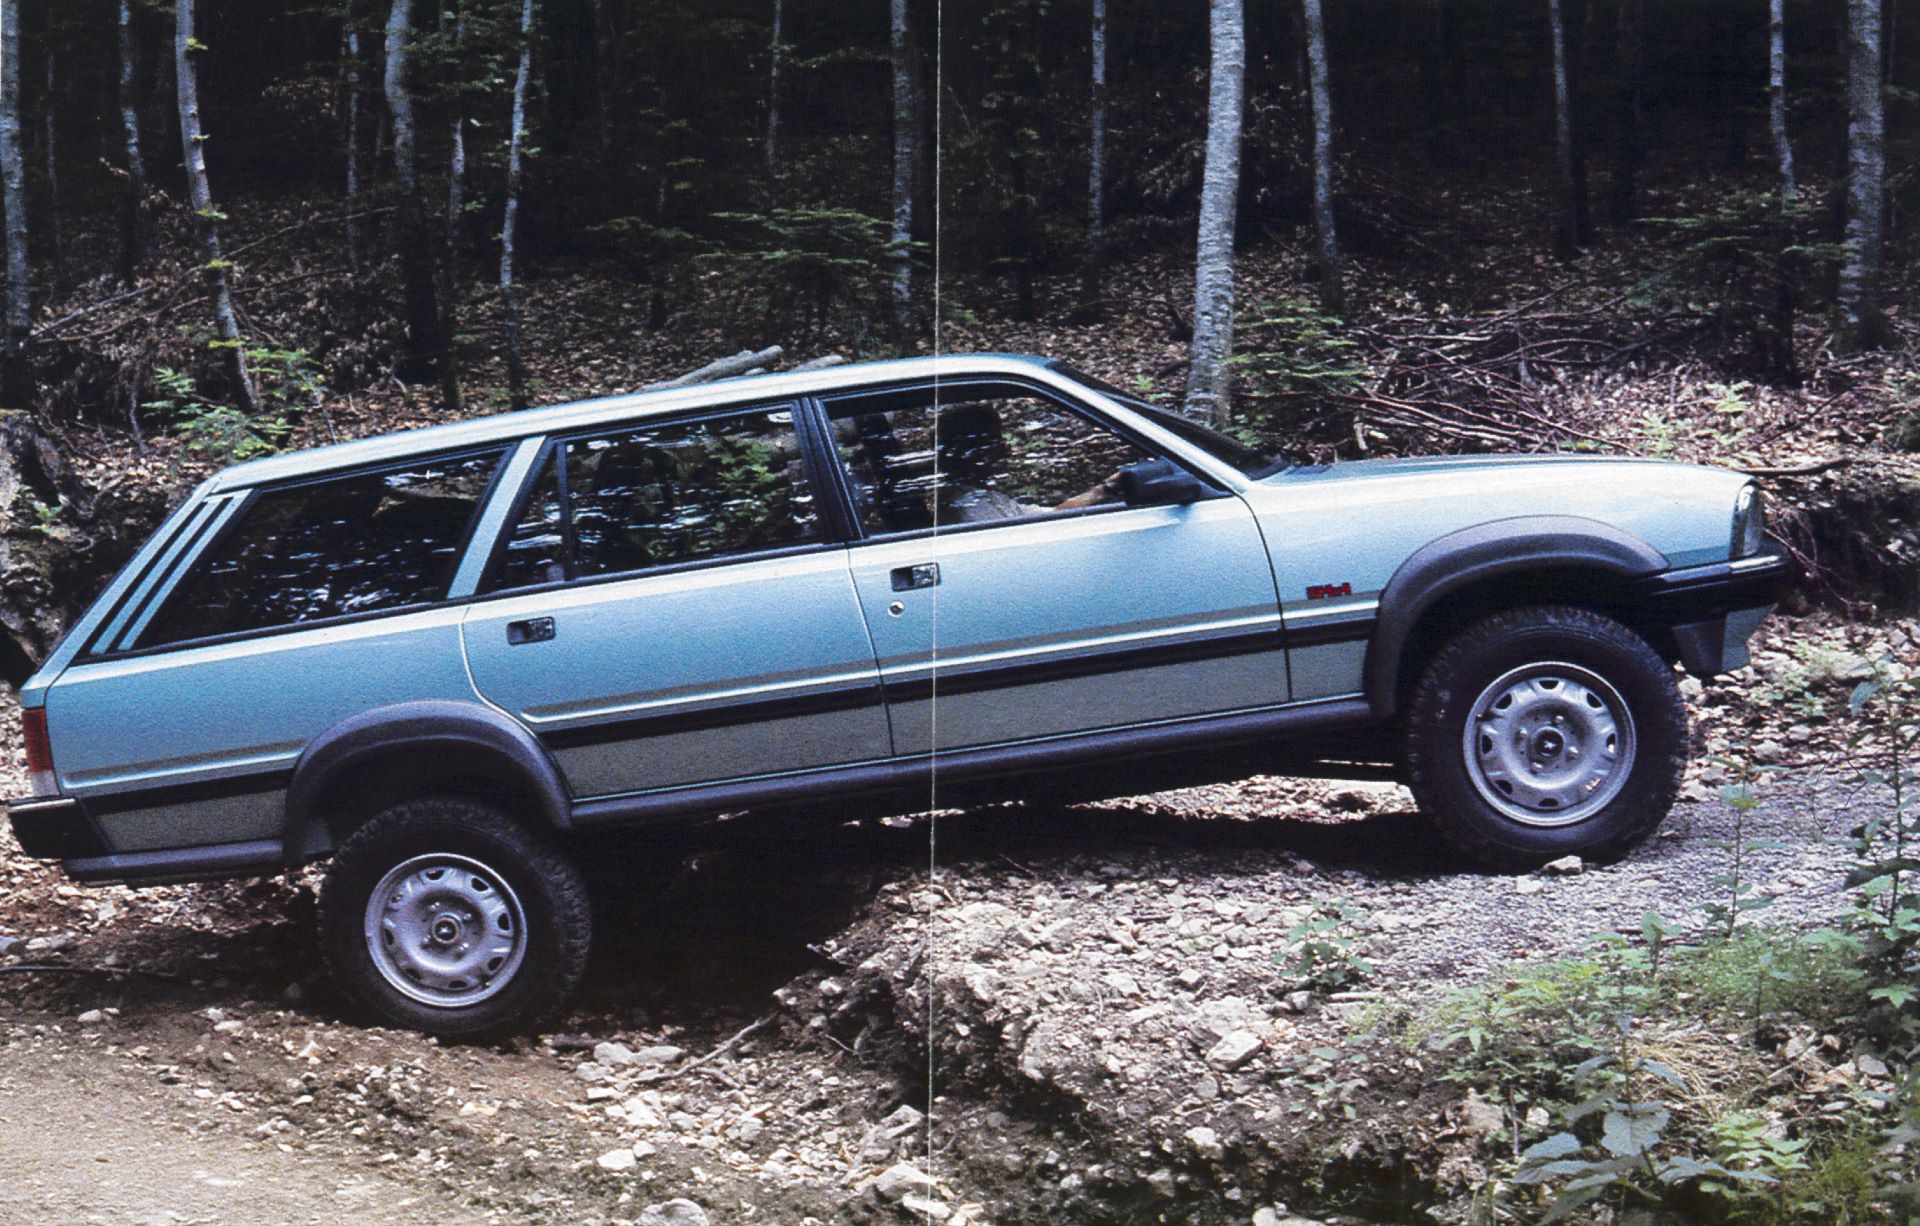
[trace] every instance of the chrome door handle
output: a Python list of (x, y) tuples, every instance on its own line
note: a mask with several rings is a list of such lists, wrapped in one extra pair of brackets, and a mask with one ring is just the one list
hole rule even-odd
[(506, 634), (509, 645), (520, 645), (530, 643), (549, 641), (555, 638), (556, 631), (554, 621), (550, 616), (510, 622), (506, 625)]
[(890, 574), (892, 591), (902, 591), (928, 588), (939, 584), (941, 577), (938, 563), (929, 562), (896, 568)]

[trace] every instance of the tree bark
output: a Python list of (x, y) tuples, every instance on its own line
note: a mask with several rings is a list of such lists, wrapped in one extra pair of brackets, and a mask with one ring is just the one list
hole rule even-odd
[(44, 86), (41, 108), (43, 176), (47, 186), (47, 217), (52, 269), (52, 285), (54, 294), (63, 293), (66, 285), (66, 250), (57, 145), (55, 101), (59, 94), (56, 88), (56, 62), (52, 33), (49, 29), (43, 60)]
[(912, 255), (915, 145), (917, 132), (912, 47), (908, 0), (890, 0), (890, 35), (893, 105), (893, 153), (891, 256), (893, 263), (891, 296), (894, 325), (903, 337), (910, 331), (912, 318)]
[(1770, 0), (1769, 41), (1769, 123), (1778, 174), (1778, 224), (1774, 257), (1775, 299), (1772, 315), (1773, 366), (1777, 374), (1790, 374), (1796, 366), (1793, 339), (1795, 304), (1790, 251), (1797, 189), (1793, 153), (1789, 130), (1785, 62), (1785, 0)]
[(1194, 336), (1191, 344), (1186, 409), (1189, 415), (1218, 424), (1226, 421), (1230, 407), (1231, 374), (1228, 362), (1232, 349), (1234, 318), (1234, 251), (1244, 94), (1245, 41), (1243, 0), (1210, 0), (1210, 41), (1211, 49), (1208, 130), (1197, 242)]
[(119, 0), (117, 30), (118, 69), (117, 98), (121, 124), (127, 178), (123, 203), (117, 276), (123, 285), (131, 285), (148, 254), (148, 232), (146, 208), (148, 189), (138, 110), (132, 0)]
[(223, 218), (213, 203), (204, 150), (207, 138), (201, 126), (194, 31), (194, 0), (176, 0), (175, 71), (179, 118), (189, 199), (194, 213), (204, 281), (212, 299), (217, 343), (226, 358), (233, 396), (239, 407), (250, 416), (259, 410), (230, 293), (227, 261), (222, 257), (218, 222)]
[(345, 45), (345, 73), (347, 85), (346, 139), (346, 242), (350, 269), (357, 275), (362, 267), (362, 228), (360, 219), (365, 149), (361, 112), (362, 74), (359, 31), (352, 28), (353, 6), (349, 3), (347, 11), (348, 28)]
[(1106, 156), (1108, 64), (1107, 48), (1108, 14), (1107, 0), (1092, 0), (1088, 210), (1085, 256), (1081, 271), (1079, 318), (1090, 321), (1103, 317), (1106, 213)]
[(1555, 148), (1560, 190), (1553, 237), (1554, 253), (1561, 259), (1571, 258), (1580, 242), (1579, 191), (1573, 144), (1568, 58), (1561, 0), (1548, 0), (1553, 69)]
[[(454, 349), (454, 339), (458, 332), (459, 254), (466, 170), (465, 115), (457, 85), (449, 104), (450, 120), (448, 185), (440, 276), (441, 333), (446, 345), (441, 365), (443, 396), (448, 408), (459, 409), (463, 401)], [(460, 79), (459, 58), (465, 46), (467, 23), (464, 7), (457, 7), (453, 43), (456, 79)]]
[(506, 194), (503, 218), (499, 286), (506, 309), (507, 362), (510, 398), (513, 409), (526, 408), (528, 403), (522, 339), (521, 301), (514, 266), (524, 172), (524, 137), (527, 120), (527, 98), (532, 70), (532, 33), (534, 17), (534, 0), (523, 0), (519, 30), (519, 55), (513, 95), (512, 124), (509, 140)]
[(1642, 129), (1644, 0), (1618, 0), (1616, 19), (1616, 44), (1615, 147), (1609, 193), (1609, 219), (1616, 225), (1628, 224), (1637, 216), (1637, 174), (1642, 153)]
[(20, 20), (18, 2), (0, 4), (0, 203), (4, 204), (6, 284), (3, 334), (0, 338), (0, 409), (25, 409), (34, 398), (28, 348), (31, 313), (31, 292), (24, 162), (21, 137)]
[(406, 354), (397, 371), (402, 379), (416, 383), (432, 381), (441, 365), (445, 347), (436, 295), (431, 232), (419, 176), (415, 116), (408, 76), (413, 0), (392, 0), (385, 32), (384, 94), (391, 118), (393, 159), (401, 193), (401, 226), (400, 249), (406, 325)]
[(779, 168), (779, 142), (781, 122), (780, 91), (784, 52), (783, 39), (784, 0), (773, 0), (768, 86), (768, 105), (764, 155), (768, 175), (777, 175)]
[(1889, 329), (1880, 304), (1885, 206), (1885, 145), (1882, 59), (1881, 0), (1848, 0), (1847, 92), (1849, 112), (1844, 253), (1839, 275), (1840, 337), (1843, 347), (1854, 349), (1878, 346), (1887, 340)]
[(1313, 128), (1313, 210), (1319, 267), (1320, 298), (1323, 309), (1332, 314), (1343, 314), (1346, 306), (1334, 204), (1332, 151), (1333, 123), (1322, 0), (1303, 0), (1309, 70), (1309, 83)]

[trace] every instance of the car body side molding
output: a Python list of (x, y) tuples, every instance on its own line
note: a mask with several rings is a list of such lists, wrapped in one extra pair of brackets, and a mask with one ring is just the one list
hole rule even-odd
[(571, 799), (558, 765), (530, 730), (508, 716), (481, 703), (450, 700), (423, 700), (376, 708), (342, 720), (312, 740), (296, 762), (287, 795), (285, 844), (289, 858), (300, 856), (306, 844), (303, 836), (314, 822), (324, 822), (328, 797), (336, 788), (353, 787), (355, 773), (400, 754), (415, 762), (431, 761), (434, 754), (449, 751), (484, 754), (525, 785), (536, 803), (538, 816), (555, 828), (571, 827)]
[(1378, 615), (1365, 663), (1365, 693), (1375, 716), (1384, 719), (1394, 714), (1398, 700), (1397, 686), (1402, 656), (1413, 628), (1437, 601), (1470, 585), (1506, 574), (1527, 571), (1537, 573), (1542, 567), (1591, 569), (1631, 579), (1668, 569), (1669, 559), (1637, 536), (1604, 522), (1576, 516), (1543, 515), (1515, 517), (1483, 523), (1440, 536), (1414, 552), (1397, 568), (1382, 591)]

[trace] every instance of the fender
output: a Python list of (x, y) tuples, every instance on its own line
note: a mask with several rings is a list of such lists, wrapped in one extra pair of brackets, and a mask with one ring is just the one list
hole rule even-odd
[(1572, 516), (1544, 515), (1518, 517), (1484, 523), (1440, 536), (1414, 552), (1395, 571), (1382, 591), (1377, 620), (1365, 662), (1366, 693), (1373, 713), (1382, 719), (1392, 715), (1397, 704), (1397, 683), (1406, 642), (1423, 615), (1444, 597), (1469, 585), (1506, 574), (1550, 568), (1581, 568), (1632, 579), (1668, 569), (1668, 559), (1639, 537), (1601, 521)]
[(328, 795), (360, 770), (399, 751), (415, 761), (427, 761), (450, 750), (469, 755), (477, 753), (497, 763), (503, 772), (525, 784), (542, 818), (554, 828), (567, 829), (572, 825), (570, 792), (553, 758), (528, 729), (500, 711), (471, 701), (425, 700), (377, 708), (342, 720), (312, 740), (296, 762), (287, 794), (285, 844), (289, 858), (300, 856), (305, 834), (313, 824), (324, 820)]

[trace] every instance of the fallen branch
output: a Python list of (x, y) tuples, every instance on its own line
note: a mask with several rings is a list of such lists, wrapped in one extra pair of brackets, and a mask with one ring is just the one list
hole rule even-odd
[(701, 1068), (731, 1051), (750, 1037), (774, 1023), (778, 1017), (778, 1013), (770, 1013), (745, 1027), (705, 1055), (655, 1076), (641, 1078), (637, 1084), (655, 1085), (672, 1080)]
[(1740, 468), (1736, 470), (1746, 475), (1764, 478), (1794, 477), (1818, 475), (1854, 463), (1854, 457), (1836, 457), (1827, 460), (1796, 466), (1772, 467), (1754, 467)]
[(743, 374), (759, 367), (764, 367), (779, 359), (784, 353), (783, 346), (775, 345), (757, 352), (745, 350), (730, 357), (719, 359), (675, 378), (647, 385), (641, 390), (651, 392), (692, 386)]

